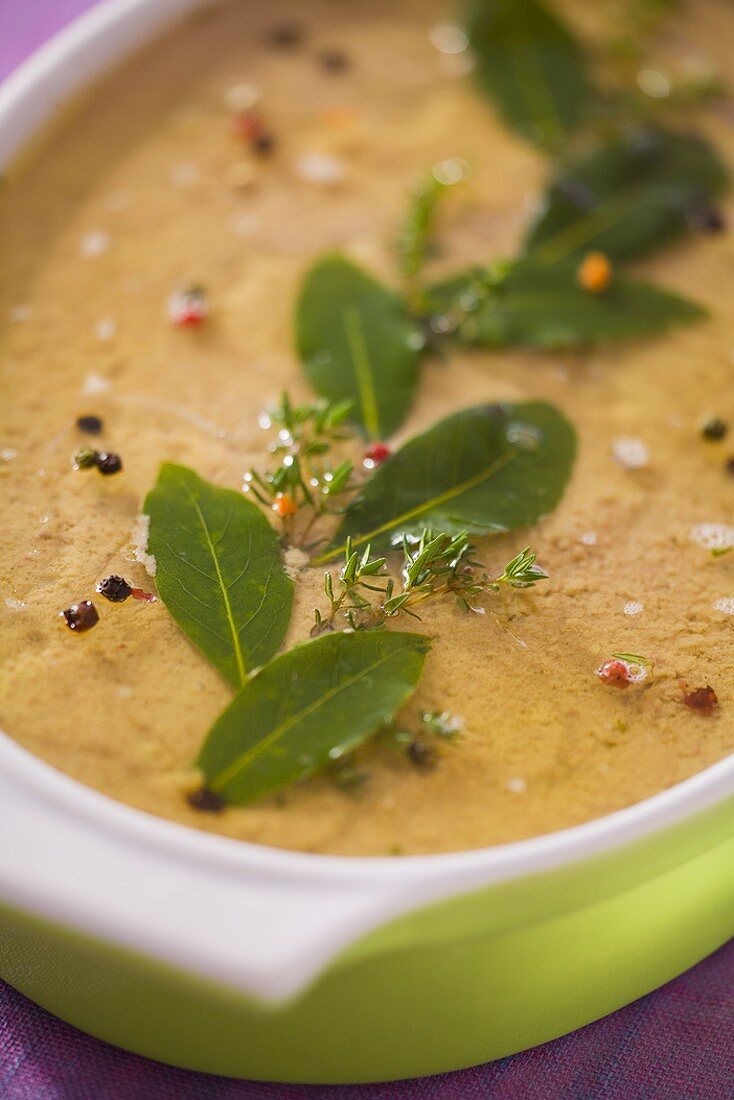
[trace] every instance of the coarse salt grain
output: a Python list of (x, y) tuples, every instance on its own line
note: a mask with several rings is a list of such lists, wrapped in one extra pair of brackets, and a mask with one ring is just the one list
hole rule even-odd
[(8, 609), (16, 611), (21, 610), (27, 605), (21, 600), (13, 597), (9, 597), (5, 599), (5, 603)]
[(469, 42), (466, 32), (459, 26), (452, 24), (438, 24), (431, 29), (429, 37), (432, 45), (442, 53), (452, 55), (460, 54), (467, 49)]
[(85, 379), (81, 389), (81, 393), (86, 396), (90, 396), (100, 394), (109, 391), (111, 387), (111, 383), (102, 376), (94, 372), (90, 372)]
[(638, 615), (644, 611), (644, 606), (642, 603), (635, 601), (628, 601), (623, 608), (623, 613), (629, 616), (634, 616)]
[(255, 106), (261, 100), (262, 92), (258, 86), (252, 83), (241, 82), (233, 85), (224, 93), (223, 102), (226, 109), (234, 113), (244, 112)]
[(436, 714), (429, 712), (425, 712), (422, 717), (424, 722), (428, 723), (435, 722), (443, 736), (450, 736), (455, 735), (463, 731), (465, 725), (464, 720), (461, 716), (452, 714), (446, 711)]
[(512, 793), (518, 794), (523, 793), (527, 790), (527, 784), (526, 780), (520, 777), (516, 777), (508, 780), (505, 785), (507, 790)]
[(621, 660), (627, 669), (627, 675), (629, 683), (638, 683), (643, 681), (649, 676), (649, 670), (648, 666), (633, 661)]
[(734, 548), (734, 527), (721, 524), (709, 524), (694, 525), (690, 532), (690, 539), (704, 549), (720, 552)]
[(103, 254), (109, 248), (110, 240), (109, 235), (105, 232), (101, 230), (94, 230), (85, 234), (81, 239), (80, 248), (81, 255), (87, 258), (95, 258)]
[(463, 159), (456, 157), (449, 157), (433, 165), (432, 174), (436, 181), (446, 186), (452, 186), (468, 178), (471, 174), (471, 166)]
[(730, 597), (725, 597), (716, 600), (713, 606), (715, 610), (728, 615), (734, 615), (734, 598)]
[(594, 531), (588, 531), (580, 534), (578, 541), (583, 544), (589, 546), (595, 546), (597, 543), (597, 533)]
[(124, 190), (116, 190), (109, 195), (106, 201), (106, 208), (111, 211), (120, 211), (126, 208), (129, 204), (129, 193)]
[(666, 98), (671, 93), (671, 83), (669, 78), (664, 73), (654, 69), (646, 68), (640, 70), (637, 74), (636, 79), (638, 86), (643, 93), (649, 97), (657, 99)]
[(111, 340), (115, 337), (117, 330), (117, 325), (113, 318), (110, 317), (100, 318), (95, 327), (95, 333), (98, 339), (105, 341)]
[(150, 516), (141, 513), (136, 519), (131, 534), (131, 541), (133, 548), (133, 559), (144, 567), (150, 577), (155, 577), (157, 569), (157, 563), (155, 557), (147, 551), (150, 525)]
[(644, 468), (649, 464), (649, 451), (644, 441), (636, 437), (618, 437), (612, 441), (611, 447), (614, 460), (624, 469), (633, 470)]
[(329, 154), (317, 153), (307, 153), (297, 158), (294, 164), (294, 169), (297, 176), (303, 180), (322, 186), (331, 186), (342, 182), (346, 173), (344, 163), (339, 159)]
[(257, 174), (253, 165), (246, 161), (236, 161), (229, 166), (226, 170), (223, 178), (226, 186), (237, 190), (251, 188), (255, 183), (257, 178)]
[(237, 235), (243, 237), (251, 237), (257, 234), (261, 224), (260, 219), (255, 215), (243, 212), (236, 215), (231, 223), (231, 229)]
[(466, 49), (458, 54), (447, 54), (439, 51), (438, 59), (439, 67), (448, 78), (457, 78), (465, 76), (472, 72), (476, 66), (476, 54), (470, 49)]
[(309, 559), (308, 555), (298, 547), (291, 547), (284, 552), (283, 559), (284, 570), (291, 579), (295, 579), (300, 572), (308, 565)]
[(0, 459), (4, 462), (9, 462), (15, 459), (18, 455), (18, 451), (14, 448), (10, 447), (7, 447), (0, 450)]
[(180, 162), (172, 166), (170, 173), (170, 181), (174, 186), (183, 188), (192, 186), (198, 182), (199, 178), (199, 171), (196, 165), (192, 162)]

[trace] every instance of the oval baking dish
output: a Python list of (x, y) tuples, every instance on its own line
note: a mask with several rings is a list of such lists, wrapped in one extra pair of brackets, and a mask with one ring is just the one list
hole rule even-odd
[[(504, 1056), (583, 1026), (661, 984), (711, 952), (734, 934), (734, 756), (635, 806), (570, 830), (493, 848), (448, 855), (361, 859), (294, 853), (206, 835), (120, 805), (58, 773), (0, 733), (0, 975), (34, 1000), (88, 1032), (126, 1048), (176, 1065), (233, 1076), (316, 1083), (382, 1080), (441, 1072)], [(199, 5), (199, 0), (105, 0), (42, 48), (0, 88), (0, 166), (6, 165), (65, 100), (162, 28)]]

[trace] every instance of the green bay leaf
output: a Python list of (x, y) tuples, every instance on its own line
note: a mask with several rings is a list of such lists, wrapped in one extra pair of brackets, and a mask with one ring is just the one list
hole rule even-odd
[(234, 687), (242, 686), (251, 670), (269, 660), (280, 647), (289, 623), (293, 598), (293, 584), (284, 571), (278, 538), (264, 514), (240, 493), (211, 485), (185, 466), (163, 464), (157, 483), (145, 499), (144, 512), (150, 519), (148, 550), (157, 559), (156, 586), (159, 595), (181, 629)]
[(536, 0), (473, 0), (469, 7), (466, 23), (470, 44), (477, 58), (476, 76), (481, 87), (498, 109), (509, 127), (522, 138), (539, 146), (557, 148), (588, 115), (596, 97), (587, 76), (583, 50), (571, 34), (544, 5)]
[(394, 716), (416, 688), (431, 641), (419, 634), (379, 631), (330, 634), (301, 645), (273, 660), (249, 680), (213, 726), (197, 760), (208, 787), (232, 804), (241, 805), (278, 790), (317, 771), (359, 746)]
[(298, 301), (296, 315), (296, 335), (297, 349), (309, 381), (318, 394), (334, 402), (353, 401), (352, 421), (365, 437), (376, 440), (388, 438), (400, 425), (410, 406), (418, 376), (420, 334), (401, 299), (341, 255), (323, 257), (307, 274)]
[(729, 174), (712, 147), (703, 138), (650, 127), (631, 129), (566, 166), (550, 187), (525, 241), (525, 251), (535, 263), (553, 264), (598, 249), (617, 262), (642, 255), (683, 233), (688, 228), (687, 215), (709, 202), (724, 189)]
[(583, 290), (577, 283), (576, 261), (548, 267), (522, 260), (498, 286), (488, 287), (482, 269), (476, 269), (433, 287), (428, 294), (434, 309), (450, 316), (455, 312), (461, 319), (454, 335), (461, 343), (481, 347), (522, 346), (543, 349), (562, 349), (648, 337), (679, 324), (689, 323), (705, 317), (705, 311), (690, 300), (647, 283), (615, 274), (609, 287), (599, 294)]
[(483, 405), (457, 412), (408, 442), (377, 469), (347, 512), (330, 549), (315, 560), (317, 564), (339, 555), (348, 536), (355, 548), (367, 544), (378, 550), (390, 548), (406, 534), (416, 536), (429, 527), (453, 533), (490, 534), (530, 525), (557, 506), (569, 478), (576, 450), (575, 431), (561, 413), (543, 402)]

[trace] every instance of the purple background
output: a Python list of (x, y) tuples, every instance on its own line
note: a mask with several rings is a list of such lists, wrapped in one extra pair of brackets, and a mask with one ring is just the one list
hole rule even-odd
[(95, 0), (0, 0), (0, 79), (4, 77), (31, 52), (72, 19), (94, 4)]
[[(734, 942), (669, 985), (606, 1019), (532, 1051), (479, 1068), (435, 1078), (383, 1085), (319, 1087), (274, 1085), (235, 1081), (172, 1069), (126, 1053), (88, 1037), (46, 1013), (0, 981), (0, 1100), (247, 1100), (476, 1100), (489, 1096), (505, 1100), (730, 1100), (734, 1097)], [(92, 4), (93, 0), (0, 0), (0, 78), (61, 26)]]

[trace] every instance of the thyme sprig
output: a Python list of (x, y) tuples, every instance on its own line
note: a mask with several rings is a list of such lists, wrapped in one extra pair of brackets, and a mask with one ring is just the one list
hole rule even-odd
[(612, 654), (612, 658), (618, 660), (634, 665), (638, 665), (643, 668), (649, 668), (652, 663), (649, 659), (644, 656), (637, 654), (624, 652), (626, 653), (616, 653)]
[(526, 547), (507, 563), (502, 575), (498, 578), (494, 591), (498, 590), (502, 585), (522, 589), (532, 587), (537, 581), (547, 579), (549, 574), (536, 563), (537, 554)]
[[(516, 259), (500, 258), (481, 268), (474, 269), (469, 279), (462, 277), (454, 281), (450, 280), (425, 292), (421, 300), (423, 312), (419, 319), (422, 325), (427, 351), (440, 359), (447, 353), (444, 345), (488, 300), (499, 296), (508, 277), (519, 263)], [(437, 289), (440, 297), (440, 303), (435, 297)]]
[(536, 562), (536, 554), (528, 546), (506, 563), (502, 572), (492, 577), (482, 564), (473, 559), (474, 549), (466, 532), (454, 534), (426, 529), (417, 540), (404, 537), (402, 545), (403, 559), (399, 583), (386, 574), (387, 562), (385, 557), (373, 558), (368, 545), (362, 553), (352, 548), (351, 539), (346, 541), (344, 563), (336, 578), (329, 570), (324, 575), (324, 590), (329, 606), (325, 614), (316, 608), (312, 636), (337, 628), (356, 630), (380, 628), (390, 619), (404, 613), (418, 619), (415, 608), (427, 600), (446, 597), (453, 598), (462, 611), (483, 614), (485, 610), (476, 602), (488, 594), (495, 594), (505, 587), (520, 589), (531, 587), (549, 576)]
[(343, 496), (357, 487), (354, 481), (354, 463), (347, 459), (340, 460), (333, 455), (334, 446), (353, 437), (345, 424), (353, 404), (347, 401), (334, 403), (324, 400), (309, 404), (293, 405), (287, 393), (283, 393), (278, 403), (268, 408), (258, 419), (262, 429), (276, 431), (276, 440), (267, 448), (278, 464), (265, 472), (252, 468), (245, 475), (243, 488), (281, 519), (284, 538), (305, 545), (316, 522), (324, 516), (339, 514), (343, 509)]
[(374, 582), (386, 569), (386, 557), (372, 558), (369, 545), (361, 555), (353, 547), (348, 537), (345, 548), (345, 562), (338, 575), (335, 588), (334, 577), (330, 571), (324, 572), (324, 591), (330, 606), (326, 615), (322, 615), (319, 609), (314, 610), (315, 622), (311, 632), (312, 638), (323, 632), (335, 629), (335, 624), (340, 617), (344, 620), (344, 625), (354, 630), (363, 628), (374, 611), (374, 600), (363, 594), (368, 591), (387, 597), (392, 592), (392, 581), (386, 577), (383, 584)]
[(421, 715), (421, 721), (426, 732), (445, 741), (454, 741), (459, 738), (463, 729), (463, 719), (446, 711), (424, 711)]
[[(447, 711), (423, 711), (407, 723), (390, 722), (381, 728), (380, 735), (382, 740), (405, 755), (412, 765), (419, 768), (429, 768), (435, 765), (440, 754), (438, 747), (441, 742), (454, 744), (460, 739), (464, 726), (463, 719)], [(332, 766), (329, 770), (331, 779), (341, 789), (355, 794), (371, 780), (371, 773), (363, 768), (358, 754), (350, 753)]]
[(469, 167), (465, 162), (456, 158), (451, 158), (435, 165), (412, 192), (406, 214), (398, 233), (395, 244), (399, 273), (412, 285), (422, 268), (429, 254), (432, 234), (441, 201), (448, 190), (468, 177)]
[(436, 764), (440, 754), (437, 747), (440, 742), (455, 743), (459, 738), (464, 727), (463, 719), (446, 711), (423, 711), (419, 715), (414, 729), (393, 721), (385, 726), (381, 732), (383, 739), (404, 753), (413, 765), (420, 768), (431, 768)]

